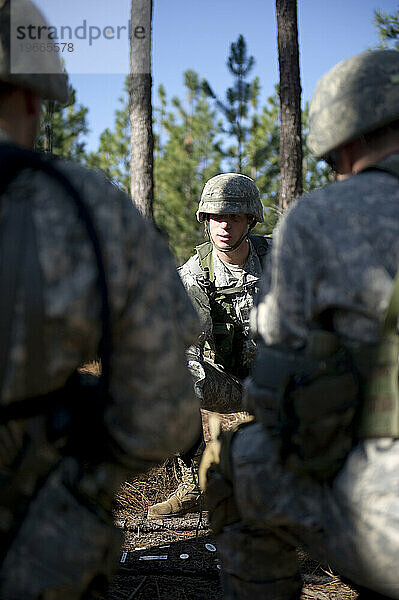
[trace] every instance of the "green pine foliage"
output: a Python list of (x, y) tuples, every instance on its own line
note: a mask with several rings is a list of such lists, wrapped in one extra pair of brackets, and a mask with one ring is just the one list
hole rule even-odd
[[(252, 98), (253, 113), (249, 139), (245, 149), (245, 160), (243, 172), (254, 179), (259, 189), (264, 209), (264, 215), (265, 223), (257, 225), (255, 232), (266, 234), (271, 233), (281, 213), (279, 205), (280, 158), (279, 154), (280, 134), (280, 115), (278, 86), (276, 85), (274, 94), (267, 99), (265, 106), (260, 109), (258, 99), (260, 87), (256, 86), (257, 91)], [(309, 130), (309, 106), (307, 102), (302, 114), (303, 166), (303, 188), (305, 193), (327, 184), (331, 179), (331, 169), (327, 164), (314, 158), (306, 146), (306, 140)]]
[(112, 131), (107, 127), (100, 136), (99, 146), (97, 152), (92, 152), (87, 156), (86, 165), (90, 168), (99, 169), (105, 172), (106, 174), (113, 183), (128, 193), (130, 193), (130, 168), (129, 164), (130, 148), (130, 125), (128, 101), (128, 77), (126, 77), (123, 94), (118, 100), (119, 106), (115, 111), (114, 129)]
[(279, 102), (277, 92), (268, 98), (265, 105), (261, 109), (259, 102), (260, 86), (257, 79), (253, 87), (253, 93), (251, 101), (253, 110), (249, 140), (245, 147), (245, 160), (243, 171), (255, 181), (259, 189), (264, 209), (264, 224), (257, 224), (256, 233), (271, 233), (278, 219), (280, 212), (278, 207), (279, 171)]
[(155, 187), (154, 194), (154, 215), (157, 225), (167, 233), (171, 247), (179, 265), (192, 254), (194, 246), (203, 241), (203, 226), (196, 221), (195, 215), (202, 189), (208, 179), (221, 171), (220, 165), (222, 156), (218, 144), (219, 126), (216, 115), (202, 89), (198, 75), (193, 70), (184, 72), (184, 83), (187, 97), (183, 101), (175, 97), (171, 100), (172, 110), (166, 111), (167, 101), (163, 87), (159, 91), (160, 108), (158, 111), (159, 117), (156, 121), (156, 142), (154, 178)]
[(385, 13), (379, 10), (374, 10), (374, 24), (376, 25), (380, 44), (378, 45), (382, 48), (390, 48), (399, 50), (399, 9), (392, 13), (393, 14)]
[(50, 100), (45, 101), (42, 113), (42, 120), (39, 135), (35, 145), (36, 150), (42, 152), (47, 152), (65, 159), (72, 159), (81, 162), (85, 160), (85, 145), (84, 136), (88, 133), (87, 118), (88, 109), (81, 104), (77, 103), (76, 91), (71, 85), (69, 88), (69, 100), (67, 106), (62, 106), (58, 102)]
[(258, 79), (249, 82), (247, 78), (252, 70), (255, 63), (254, 56), (248, 56), (246, 41), (240, 34), (237, 41), (232, 43), (226, 63), (228, 69), (233, 78), (233, 85), (226, 90), (224, 102), (218, 99), (207, 79), (202, 81), (202, 88), (208, 97), (215, 99), (216, 105), (224, 117), (222, 131), (233, 143), (224, 152), (224, 157), (229, 158), (230, 170), (242, 173), (245, 159), (244, 148), (249, 136), (250, 106), (253, 96), (257, 94)]

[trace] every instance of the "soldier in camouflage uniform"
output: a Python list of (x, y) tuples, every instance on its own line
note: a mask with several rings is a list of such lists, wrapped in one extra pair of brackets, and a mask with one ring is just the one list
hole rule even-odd
[[(111, 510), (113, 497), (121, 482), (192, 446), (200, 427), (199, 404), (192, 389), (192, 380), (186, 365), (185, 350), (198, 337), (199, 321), (176, 272), (172, 257), (158, 233), (133, 207), (131, 199), (98, 174), (71, 163), (41, 159), (45, 167), (56, 169), (65, 183), (35, 167), (39, 155), (24, 151), (33, 166), (20, 170), (1, 194), (0, 221), (1, 340), (0, 375), (1, 388), (0, 427), (0, 596), (2, 600), (67, 600), (98, 598), (105, 590), (108, 578), (116, 566), (122, 536), (114, 526)], [(10, 1), (0, 0), (0, 177), (5, 178), (4, 160), (32, 146), (39, 125), (41, 98), (67, 101), (67, 82), (56, 53), (31, 52), (21, 56), (24, 75), (10, 72), (9, 30)], [(112, 349), (106, 402), (100, 392), (88, 411), (89, 396), (73, 397), (68, 382), (79, 365), (97, 359), (105, 320), (98, 281), (99, 268), (93, 238), (99, 242), (106, 279), (110, 321), (109, 336)], [(32, 24), (46, 29), (45, 20), (30, 0), (11, 0), (12, 23)], [(66, 184), (72, 185), (91, 217), (88, 228), (72, 199), (73, 194)], [(34, 268), (25, 272), (16, 260), (9, 266), (7, 260), (16, 244), (21, 248), (21, 260)], [(10, 231), (20, 232), (19, 221), (27, 210), (27, 225), (19, 240), (9, 236)], [(64, 389), (65, 406), (54, 413), (51, 400), (60, 398)], [(10, 305), (12, 272), (18, 273), (14, 304)], [(79, 439), (63, 424), (72, 418), (72, 432), (86, 423)], [(23, 207), (11, 229), (16, 207)], [(88, 236), (90, 225), (95, 228), (97, 236)], [(9, 315), (10, 328), (4, 315)]]
[[(207, 491), (222, 564), (225, 595), (228, 600), (257, 598), (287, 600), (300, 597), (302, 587), (295, 549), (298, 544), (360, 588), (362, 598), (399, 597), (399, 494), (396, 485), (399, 467), (397, 364), (398, 360), (397, 307), (391, 325), (392, 362), (383, 357), (381, 370), (375, 368), (385, 336), (381, 333), (399, 264), (399, 52), (382, 50), (363, 53), (338, 64), (318, 82), (311, 105), (308, 145), (317, 157), (330, 163), (337, 174), (337, 182), (305, 195), (287, 210), (274, 233), (271, 285), (263, 284), (251, 323), (261, 344), (249, 388), (249, 402), (258, 422), (240, 428), (235, 435), (210, 449)], [(338, 457), (341, 467), (327, 475), (329, 452)], [(307, 443), (299, 426), (313, 421), (314, 429)], [(314, 443), (326, 451), (325, 456), (303, 452)], [(359, 421), (353, 421), (352, 388), (355, 392)], [(391, 372), (392, 394), (380, 385)], [(371, 382), (376, 383), (373, 403), (367, 404)], [(366, 430), (358, 429), (365, 412), (370, 417)], [(362, 369), (357, 357), (372, 356), (366, 367)], [(341, 346), (331, 354), (327, 346), (332, 339)], [(340, 423), (330, 440), (326, 439), (332, 423)], [(326, 404), (331, 406), (337, 405), (318, 422)], [(358, 366), (356, 382), (350, 356)], [(337, 446), (349, 435), (347, 448)], [(301, 398), (312, 400), (309, 406), (301, 404)]]
[[(222, 413), (242, 411), (242, 381), (247, 375), (255, 354), (255, 344), (249, 335), (249, 317), (270, 242), (265, 237), (248, 234), (257, 222), (263, 222), (263, 209), (257, 187), (249, 177), (241, 174), (228, 173), (215, 176), (208, 181), (203, 190), (197, 213), (198, 222), (205, 222), (205, 228), (210, 240), (197, 247), (196, 252), (178, 271), (201, 319), (202, 331), (197, 343), (188, 352), (189, 366), (194, 378), (196, 395), (201, 399), (201, 408)], [(203, 442), (194, 459), (194, 465), (186, 465), (182, 459), (178, 459), (182, 481), (174, 494), (166, 501), (149, 507), (148, 518), (157, 518), (176, 516), (199, 508), (200, 492), (198, 484), (197, 468), (203, 447)]]

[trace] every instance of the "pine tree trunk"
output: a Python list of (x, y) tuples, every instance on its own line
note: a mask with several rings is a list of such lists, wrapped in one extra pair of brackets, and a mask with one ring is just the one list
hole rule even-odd
[(44, 151), (46, 154), (53, 155), (53, 142), (54, 138), (53, 131), (53, 119), (55, 102), (52, 100), (48, 100), (46, 103), (46, 109), (44, 119), (44, 134), (45, 132), (44, 141)]
[(131, 183), (130, 188), (133, 201), (144, 216), (153, 219), (153, 146), (151, 93), (152, 89), (151, 64), (151, 34), (152, 0), (131, 0), (131, 9), (130, 76), (129, 94), (131, 135), (131, 148), (130, 165)]
[(276, 0), (276, 7), (280, 80), (280, 99), (281, 121), (280, 146), (280, 208), (285, 209), (291, 201), (302, 193), (302, 151), (301, 128), (301, 91), (299, 65), (299, 54), (297, 20), (297, 0)]

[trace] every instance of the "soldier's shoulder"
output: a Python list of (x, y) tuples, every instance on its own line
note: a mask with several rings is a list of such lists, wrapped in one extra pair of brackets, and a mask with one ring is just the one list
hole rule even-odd
[(188, 278), (193, 277), (201, 273), (201, 267), (199, 262), (199, 258), (197, 254), (194, 254), (184, 263), (178, 268), (179, 276), (184, 280)]
[(378, 169), (371, 169), (362, 171), (343, 180), (329, 183), (321, 187), (306, 193), (293, 204), (294, 211), (300, 213), (304, 210), (309, 210), (309, 208), (316, 208), (330, 201), (345, 204), (347, 200), (360, 192), (373, 193), (377, 195), (382, 193), (379, 183), (383, 182), (387, 185), (396, 183), (394, 177), (390, 174)]
[(132, 226), (132, 223), (142, 228), (147, 223), (135, 206), (130, 197), (124, 190), (109, 179), (103, 171), (87, 168), (75, 162), (69, 161), (57, 160), (54, 164), (68, 179), (81, 195), (85, 203), (100, 220), (112, 222), (118, 221), (124, 228)]
[(53, 165), (58, 169), (63, 172), (73, 185), (82, 190), (90, 197), (93, 190), (97, 190), (96, 198), (99, 199), (99, 191), (106, 191), (118, 198), (121, 202), (131, 201), (128, 195), (123, 189), (108, 178), (105, 172), (100, 169), (94, 169), (88, 168), (76, 162), (64, 160), (56, 160)]
[(280, 219), (279, 224), (293, 224), (299, 221), (306, 221), (310, 214), (315, 215), (320, 211), (324, 211), (325, 207), (333, 201), (340, 199), (348, 194), (346, 183), (348, 180), (338, 182), (333, 182), (304, 194), (292, 202), (285, 211), (282, 219)]
[(305, 194), (290, 205), (279, 222), (274, 232), (275, 246), (283, 237), (287, 242), (295, 232), (300, 239), (313, 239), (322, 228), (327, 236), (331, 223), (339, 226), (345, 223), (348, 218), (352, 219), (360, 211), (375, 210), (375, 203), (390, 190), (398, 187), (393, 178), (388, 174), (369, 171), (348, 178), (344, 180), (331, 183)]
[(272, 235), (270, 234), (264, 235), (252, 234), (249, 236), (254, 248), (256, 253), (261, 257), (267, 254), (271, 250), (272, 242)]

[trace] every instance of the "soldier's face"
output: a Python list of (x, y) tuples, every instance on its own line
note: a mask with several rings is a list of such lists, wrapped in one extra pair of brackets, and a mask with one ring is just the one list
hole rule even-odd
[(248, 219), (248, 215), (244, 214), (229, 214), (217, 215), (209, 214), (209, 223), (210, 233), (212, 238), (218, 247), (222, 249), (232, 247), (248, 230), (249, 224)]

